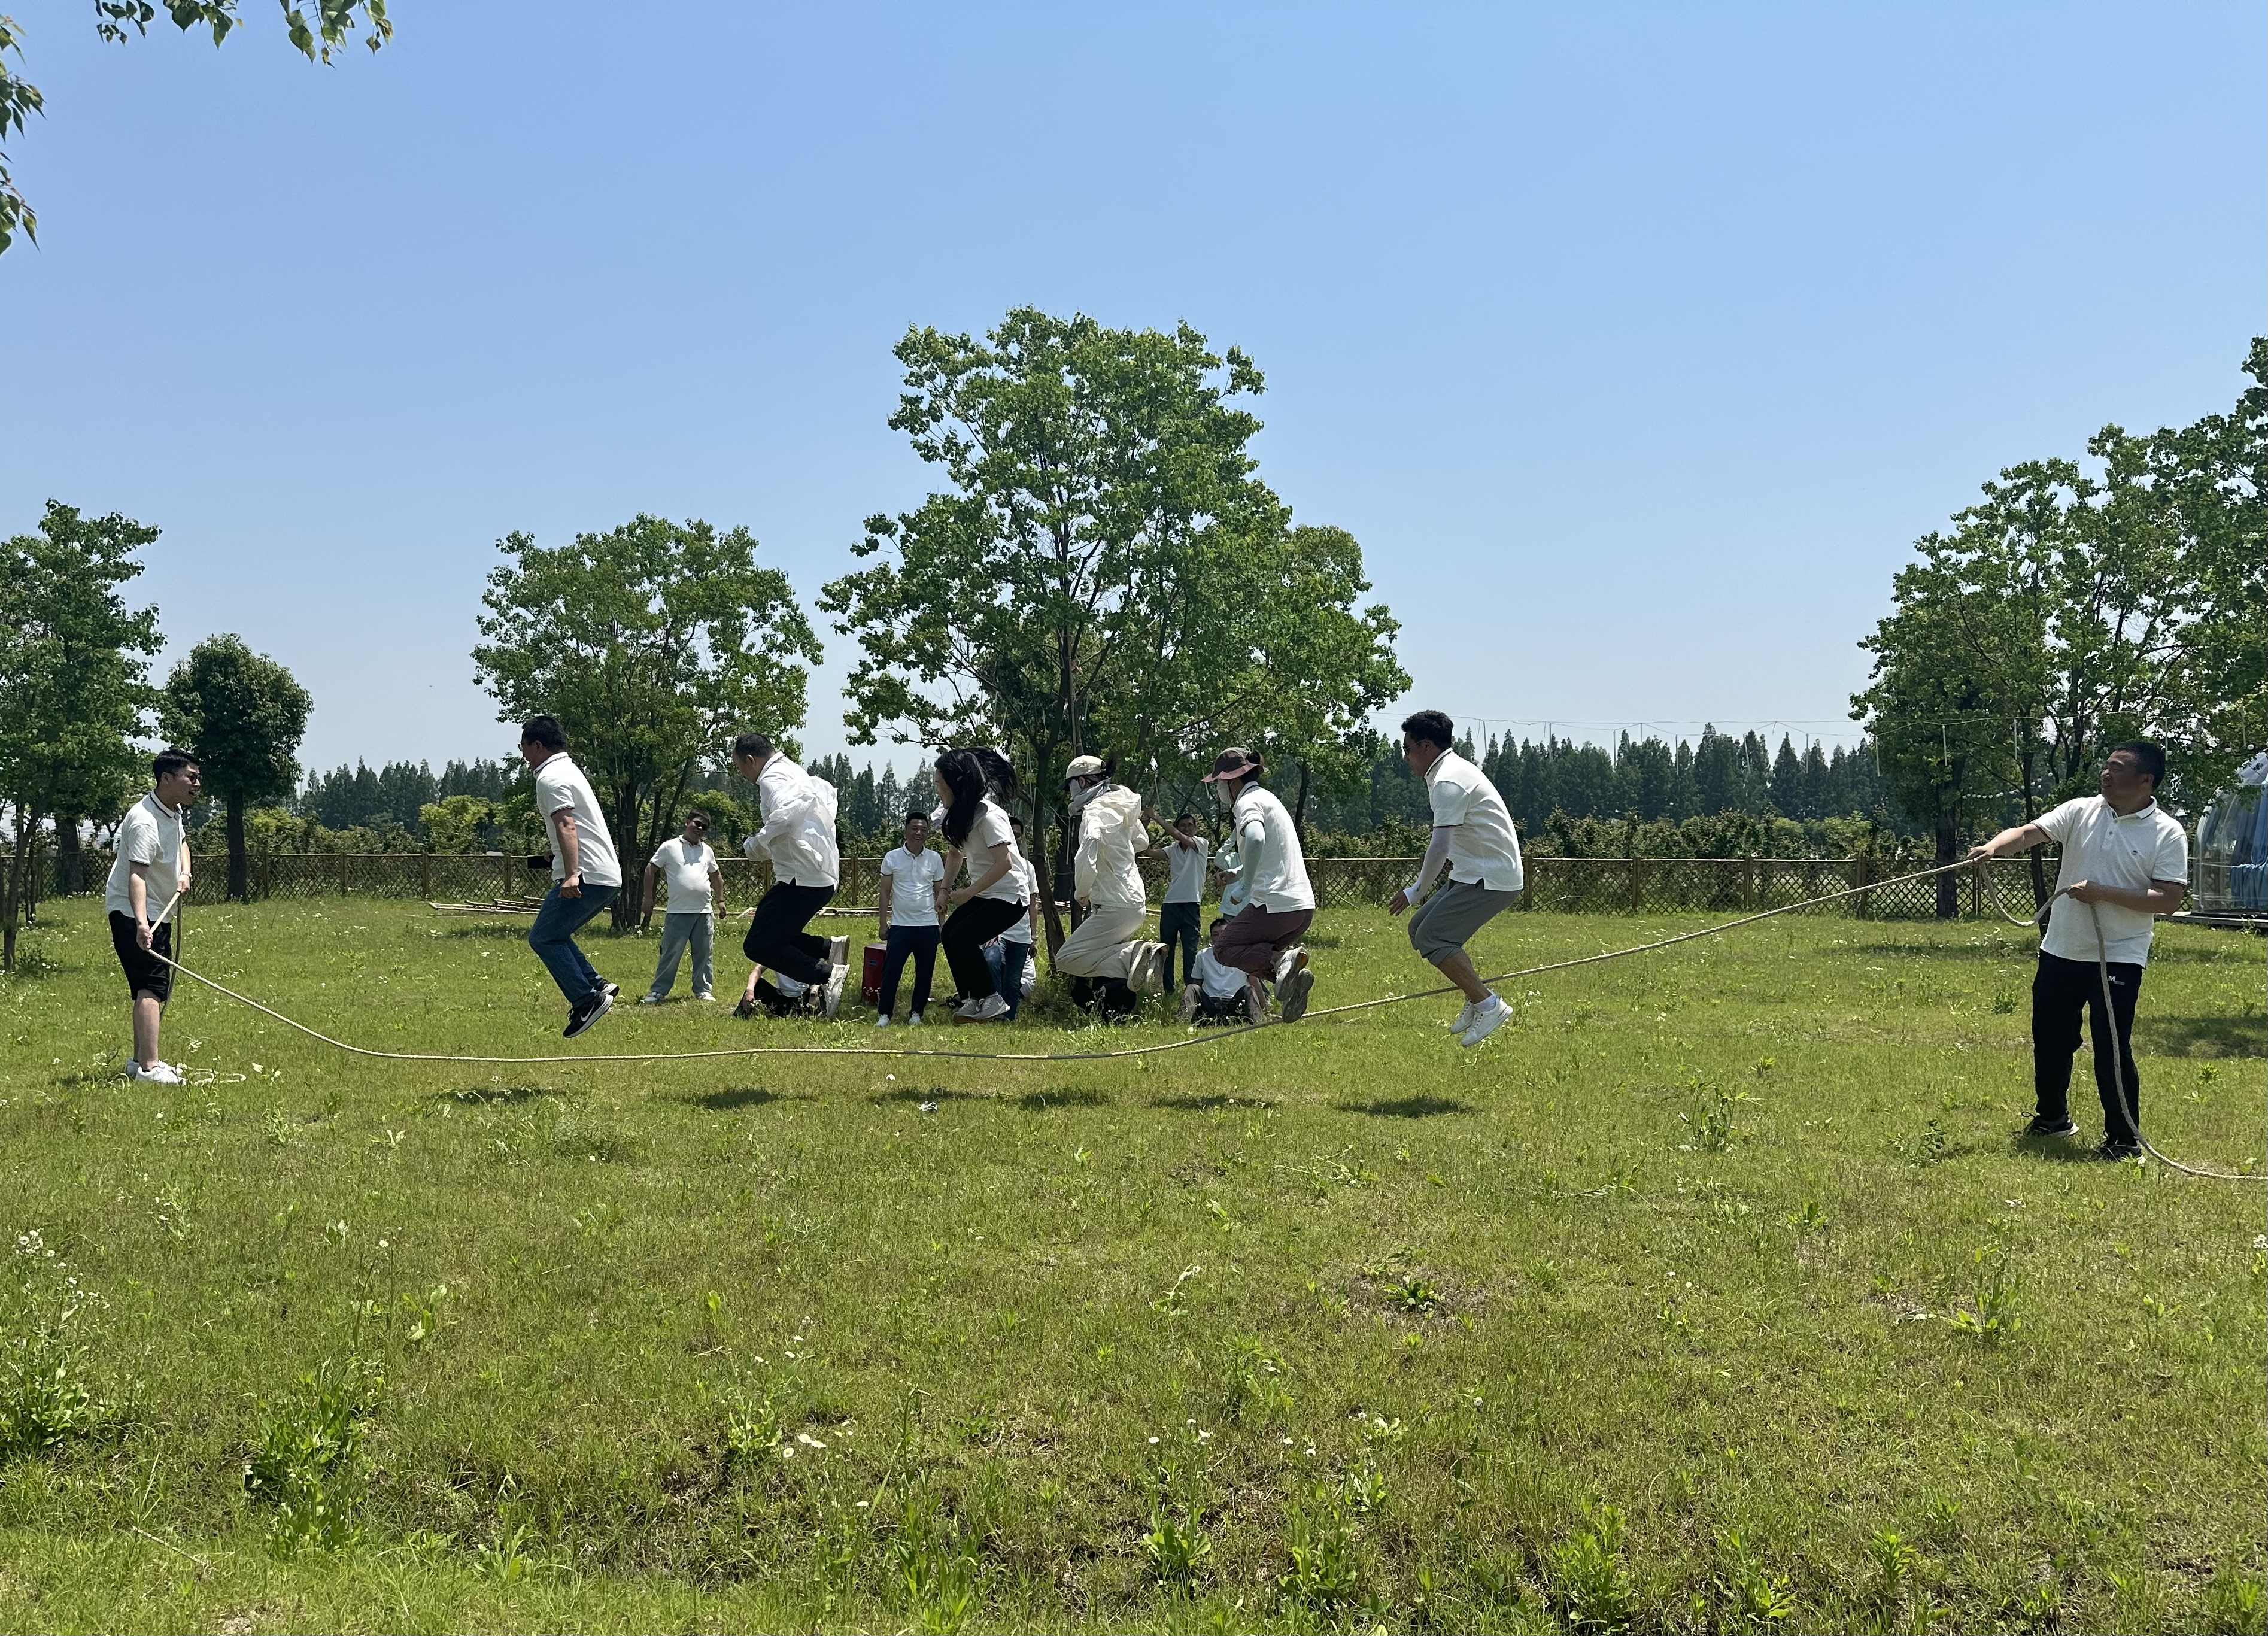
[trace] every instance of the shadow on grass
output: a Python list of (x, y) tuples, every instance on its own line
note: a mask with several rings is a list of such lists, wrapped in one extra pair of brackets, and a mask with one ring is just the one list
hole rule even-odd
[(1452, 1099), (1429, 1094), (1419, 1094), (1366, 1102), (1343, 1102), (1332, 1105), (1335, 1110), (1384, 1117), (1415, 1119), (1447, 1115), (1466, 1115), (1476, 1111), (1472, 1105)]
[(498, 923), (481, 922), (453, 926), (443, 934), (449, 938), (525, 942), (534, 917), (519, 917), (515, 922)]
[(1099, 1090), (1084, 1087), (1058, 1087), (1028, 1094), (1016, 1099), (1015, 1106), (1026, 1111), (1042, 1111), (1055, 1108), (1105, 1106), (1111, 1100)]
[(785, 1095), (765, 1088), (750, 1087), (730, 1088), (679, 1098), (685, 1104), (714, 1112), (727, 1112), (758, 1107), (782, 1101), (814, 1101), (817, 1099), (808, 1095)]
[(433, 1094), (431, 1101), (486, 1105), (512, 1105), (562, 1094), (553, 1088), (526, 1086), (471, 1087)]
[(2092, 1144), (2079, 1137), (2056, 1138), (2036, 1137), (2020, 1133), (2010, 1141), (2009, 1151), (2014, 1156), (2028, 1156), (2047, 1163), (2080, 1165), (2095, 1165), (2102, 1162), (2096, 1154)]
[(1183, 1112), (1205, 1112), (1229, 1108), (1270, 1109), (1278, 1105), (1274, 1100), (1266, 1098), (1212, 1094), (1202, 1095), (1188, 1095), (1155, 1098), (1150, 1104), (1156, 1108)]
[(2199, 1058), (2261, 1058), (2268, 1055), (2268, 1019), (2257, 1014), (2246, 1017), (2220, 1016), (2172, 1016), (2149, 1012), (2146, 1000), (2135, 1026), (2136, 1043), (2146, 1054)]
[(869, 1102), (878, 1106), (891, 1103), (940, 1103), (947, 1102), (990, 1102), (997, 1099), (982, 1094), (953, 1090), (942, 1086), (925, 1089), (905, 1087), (878, 1093), (869, 1098)]

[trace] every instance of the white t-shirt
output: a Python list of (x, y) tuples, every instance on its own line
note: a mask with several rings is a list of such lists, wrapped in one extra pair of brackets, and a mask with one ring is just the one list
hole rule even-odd
[(776, 883), (806, 886), (836, 886), (840, 880), (840, 859), (835, 832), (838, 798), (831, 784), (811, 774), (780, 753), (769, 757), (756, 781), (762, 826), (744, 843), (747, 857), (770, 861)]
[(553, 847), (552, 877), (556, 883), (565, 879), (565, 862), (555, 816), (561, 811), (571, 809), (577, 830), (579, 873), (584, 884), (620, 887), (622, 877), (618, 859), (597, 799), (585, 777), (565, 751), (551, 754), (534, 772), (535, 804), (550, 833)]
[(713, 909), (709, 873), (718, 866), (713, 851), (706, 843), (690, 844), (681, 836), (665, 841), (652, 859), (667, 883), (666, 910), (667, 914), (709, 914)]
[(1206, 866), (1211, 843), (1202, 836), (1193, 837), (1191, 843), (1184, 847), (1176, 835), (1170, 834), (1162, 844), (1168, 864), (1168, 885), (1161, 901), (1166, 903), (1200, 903), (1203, 899)]
[(926, 847), (917, 854), (901, 845), (885, 855), (880, 867), (891, 884), (890, 923), (893, 926), (934, 927), (939, 925), (935, 904), (935, 887), (942, 881), (946, 858), (934, 848)]
[(185, 840), (183, 814), (160, 803), (153, 791), (128, 810), (117, 830), (115, 858), (107, 881), (106, 911), (134, 916), (129, 888), (133, 863), (146, 864), (144, 912), (153, 925), (178, 890), (178, 864)]
[(1249, 889), (1249, 903), (1274, 913), (1315, 908), (1315, 899), (1304, 865), (1304, 852), (1288, 808), (1270, 791), (1255, 785), (1237, 797), (1233, 808), (1243, 878)]
[[(1027, 906), (1036, 901), (1039, 892), (1035, 869), (1029, 860), (1021, 857), (1020, 852), (1014, 866), (1020, 873), (1025, 888)], [(1034, 938), (1030, 916), (1028, 912), (1001, 933), (1002, 940), (1033, 945)]]
[[(964, 866), (973, 884), (990, 867), (982, 859), (992, 847), (1005, 846), (1009, 851), (1009, 866), (996, 883), (978, 896), (1018, 904), (1029, 902), (1023, 873), (1015, 866), (1020, 859), (1007, 814), (989, 798), (983, 800), (962, 848)], [(941, 805), (932, 814), (932, 830), (942, 835), (946, 810)]]
[(1433, 827), (1450, 829), (1448, 850), (1450, 880), (1480, 885), (1491, 890), (1516, 892), (1523, 887), (1523, 866), (1513, 823), (1498, 791), (1476, 764), (1454, 752), (1443, 751), (1427, 770)]
[(1233, 999), (1243, 991), (1248, 985), (1243, 971), (1226, 967), (1215, 959), (1210, 946), (1201, 947), (1190, 974), (1207, 998), (1218, 1000)]
[[(2104, 797), (2097, 795), (2068, 800), (2033, 822), (2063, 847), (2057, 882), (2058, 890), (2081, 880), (2139, 891), (2155, 881), (2187, 882), (2188, 847), (2183, 826), (2154, 802), (2123, 818), (2112, 811)], [(2041, 944), (2043, 952), (2066, 959), (2093, 962), (2097, 957), (2095, 915), (2099, 913), (2107, 961), (2116, 963), (2147, 964), (2154, 917), (2109, 902), (2089, 906), (2059, 895), (2052, 901), (2049, 925)]]

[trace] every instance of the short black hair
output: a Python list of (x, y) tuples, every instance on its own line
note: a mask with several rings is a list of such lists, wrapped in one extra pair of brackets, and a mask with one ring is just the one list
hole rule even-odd
[(520, 743), (534, 743), (553, 751), (563, 750), (567, 745), (567, 738), (556, 718), (548, 714), (540, 714), (530, 718), (523, 724)]
[(2162, 747), (2154, 741), (2139, 739), (2116, 745), (2110, 754), (2124, 752), (2132, 755), (2138, 763), (2139, 770), (2151, 777), (2154, 793), (2163, 784), (2166, 769), (2166, 755)]
[(1227, 923), (1226, 917), (1217, 917), (1210, 924), (1208, 929), (1209, 933), (1216, 932)]
[(909, 823), (918, 821), (925, 824), (931, 822), (929, 810), (917, 807), (909, 809), (905, 814), (904, 822)]
[(1196, 822), (1196, 814), (1187, 811), (1183, 811), (1177, 814), (1174, 822), (1176, 825)]
[(199, 760), (191, 751), (177, 747), (169, 746), (158, 753), (152, 763), (153, 777), (160, 781), (168, 777), (177, 775), (189, 766), (201, 766)]
[(1454, 748), (1456, 731), (1451, 718), (1444, 712), (1434, 710), (1423, 710), (1413, 714), (1402, 722), (1402, 730), (1405, 736), (1429, 743), (1444, 751)]
[(775, 744), (767, 735), (757, 732), (745, 732), (736, 736), (732, 748), (732, 753), (735, 758), (745, 757), (754, 759), (768, 758), (775, 753)]
[(681, 823), (689, 822), (696, 817), (701, 819), (705, 825), (712, 822), (711, 814), (703, 807), (695, 807), (687, 810), (681, 821)]
[(1012, 831), (1022, 831), (1026, 826), (1025, 822), (1021, 816), (1011, 814), (1009, 819), (1009, 822)]

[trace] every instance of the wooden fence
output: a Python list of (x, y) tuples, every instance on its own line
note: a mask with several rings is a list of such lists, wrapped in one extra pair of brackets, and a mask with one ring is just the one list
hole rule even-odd
[[(1777, 907), (1911, 872), (1913, 865), (1867, 859), (1577, 859), (1529, 857), (1522, 909), (1550, 912), (1732, 914)], [(441, 854), (267, 853), (250, 858), (250, 890), (255, 899), (318, 900), (358, 895), (460, 902), (537, 895), (549, 886), (549, 867), (533, 868), (519, 855)], [(1413, 876), (1419, 860), (1411, 858), (1311, 859), (1308, 869), (1322, 908), (1382, 905)], [(1936, 915), (1936, 882), (1922, 881), (1872, 889), (1808, 912), (1882, 919), (1927, 919)], [(729, 858), (720, 861), (728, 909), (746, 906), (770, 884), (770, 866)], [(845, 857), (836, 905), (873, 906), (879, 897), (879, 859)], [(226, 858), (207, 854), (198, 861), (189, 903), (194, 905), (223, 902), (226, 882)], [(2031, 902), (2029, 863), (2009, 859), (1994, 864), (2002, 900), (2019, 913)], [(1958, 908), (1963, 917), (1992, 915), (1993, 910), (1977, 880), (1959, 876)], [(1163, 895), (1164, 866), (1145, 865), (1153, 903)], [(98, 888), (108, 867), (108, 858), (89, 853), (85, 866)]]

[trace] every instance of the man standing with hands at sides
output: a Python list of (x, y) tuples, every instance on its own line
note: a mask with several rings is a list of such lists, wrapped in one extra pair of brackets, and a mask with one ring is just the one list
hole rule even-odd
[(184, 833), (187, 811), (197, 800), (202, 781), (201, 769), (187, 751), (168, 747), (153, 758), (154, 789), (129, 810), (118, 827), (114, 861), (107, 881), (106, 907), (116, 954), (129, 983), (132, 1015), (133, 1054), (126, 1070), (129, 1080), (171, 1087), (184, 1083), (180, 1071), (158, 1057), (160, 1025), (172, 985), (173, 917), (167, 911), (191, 886), (191, 863)]
[[(1388, 903), (1390, 915), (1420, 903), (1409, 925), (1410, 942), (1464, 993), (1467, 1001), (1450, 1025), (1464, 1046), (1476, 1046), (1512, 1017), (1512, 1008), (1481, 981), (1464, 945), (1488, 920), (1514, 905), (1524, 883), (1523, 865), (1513, 822), (1501, 796), (1478, 766), (1454, 751), (1454, 725), (1444, 712), (1422, 710), (1403, 722), (1402, 752), (1410, 772), (1426, 781), (1432, 807), (1432, 835), (1417, 880)], [(1429, 899), (1425, 895), (1446, 865), (1449, 882)]]
[(1205, 776), (1221, 804), (1229, 808), (1240, 873), (1229, 891), (1242, 905), (1213, 936), (1211, 946), (1217, 962), (1246, 973), (1248, 1016), (1256, 1025), (1265, 1021), (1269, 1004), (1265, 981), (1273, 976), (1282, 1021), (1293, 1023), (1305, 1014), (1314, 979), (1307, 954), (1296, 942), (1312, 922), (1316, 900), (1304, 866), (1304, 852), (1290, 813), (1259, 781), (1264, 770), (1261, 756), (1242, 747), (1232, 747), (1219, 753), (1213, 772)]
[[(2140, 1092), (2130, 1043), (2137, 1001), (2152, 942), (2154, 917), (2176, 910), (2187, 889), (2188, 858), (2184, 828), (2154, 801), (2166, 766), (2161, 747), (2139, 740), (2114, 748), (2102, 765), (2098, 795), (2069, 800), (2030, 822), (2005, 829), (1968, 854), (1976, 865), (2053, 841), (2064, 848), (2031, 991), (2036, 1110), (2024, 1134), (2058, 1138), (2076, 1132), (2068, 1110), (2069, 1081), (2080, 1036), (2081, 1009), (2088, 1012), (2095, 1072), (2106, 1127), (2098, 1156), (2117, 1161), (2139, 1157), (2139, 1116)], [(2110, 1014), (2104, 1014), (2104, 968), (2107, 964)], [(2123, 1073), (2125, 1100), (2120, 1099), (2118, 1073)]]
[(1159, 935), (1167, 951), (1163, 986), (1174, 988), (1174, 956), (1180, 951), (1182, 984), (1194, 981), (1210, 844), (1198, 830), (1195, 814), (1184, 811), (1174, 819), (1163, 850), (1168, 864), (1168, 882), (1160, 905)]
[(902, 846), (886, 854), (880, 866), (880, 890), (878, 917), (887, 951), (879, 986), (876, 1028), (888, 1028), (903, 967), (910, 955), (915, 964), (915, 980), (907, 1020), (909, 1026), (921, 1026), (931, 991), (940, 932), (939, 902), (943, 895), (944, 857), (926, 845), (931, 826), (928, 813), (917, 808), (905, 814)]
[(706, 839), (711, 816), (697, 807), (688, 814), (680, 836), (661, 845), (644, 872), (641, 925), (650, 922), (654, 910), (659, 878), (666, 875), (665, 923), (655, 976), (640, 1005), (658, 1005), (667, 999), (681, 957), (689, 946), (692, 957), (692, 988), (696, 1001), (712, 1001), (712, 916), (722, 902), (722, 879), (716, 858)]
[(593, 790), (567, 752), (564, 732), (554, 717), (540, 714), (525, 722), (519, 749), (534, 773), (535, 807), (549, 829), (553, 844), (553, 884), (535, 917), (526, 940), (558, 984), (571, 1006), (563, 1036), (575, 1038), (608, 1013), (619, 987), (602, 979), (574, 941), (574, 933), (611, 903), (622, 885), (619, 862)]
[(732, 748), (735, 769), (756, 787), (762, 822), (743, 845), (748, 858), (770, 861), (775, 881), (756, 905), (743, 946), (747, 958), (774, 971), (782, 994), (793, 999), (814, 987), (821, 991), (822, 1015), (832, 1020), (839, 1006), (848, 940), (819, 938), (804, 931), (810, 919), (830, 901), (839, 885), (839, 852), (836, 836), (836, 798), (833, 787), (792, 762), (762, 733), (740, 733)]

